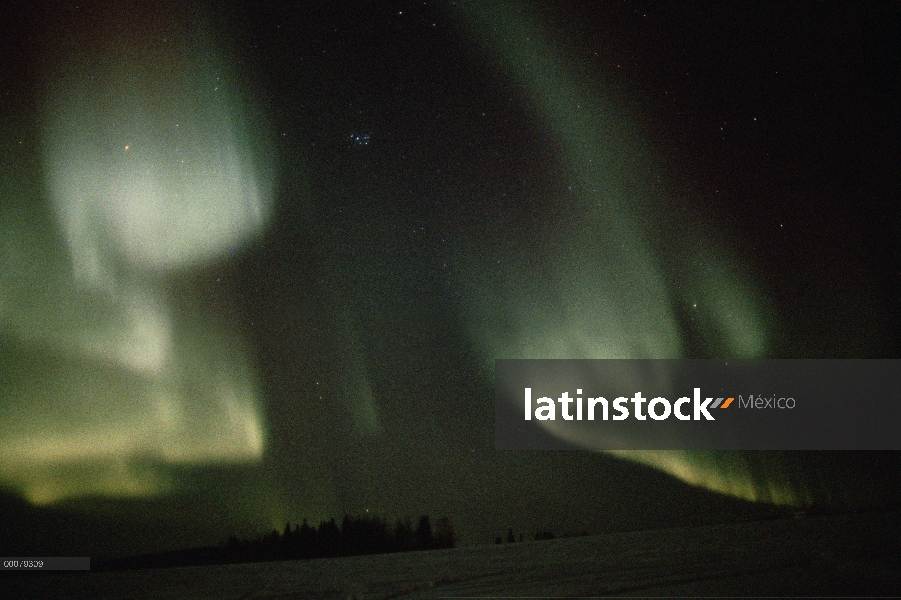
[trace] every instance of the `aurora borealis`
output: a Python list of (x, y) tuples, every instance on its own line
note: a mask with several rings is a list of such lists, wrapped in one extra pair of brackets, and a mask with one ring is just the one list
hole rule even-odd
[(6, 491), (41, 506), (104, 506), (148, 501), (147, 519), (166, 520), (174, 499), (194, 498), (239, 532), (370, 509), (393, 518), (422, 513), (451, 515), (466, 542), (482, 542), (507, 527), (601, 529), (642, 522), (617, 514), (689, 484), (747, 500), (865, 506), (897, 495), (896, 455), (685, 452), (594, 453), (584, 439), (581, 451), (501, 453), (492, 448), (494, 358), (896, 357), (898, 352), (896, 183), (890, 175), (897, 153), (898, 118), (887, 108), (899, 93), (865, 67), (883, 58), (853, 28), (873, 17), (853, 10), (663, 8), (642, 4), (399, 3), (390, 5), (109, 3), (99, 1), (9, 10), (10, 41), (2, 49), (4, 114), (0, 184), (0, 478)]
[(201, 18), (167, 5), (155, 10), (126, 4), (103, 10), (98, 20), (71, 19), (59, 23), (51, 38), (40, 129), (42, 173), (51, 221), (58, 224), (57, 239), (40, 239), (34, 231), (6, 248), (3, 324), (13, 337), (4, 357), (10, 377), (6, 386), (0, 472), (32, 502), (47, 503), (82, 495), (143, 496), (167, 488), (165, 474), (133, 465), (138, 458), (171, 463), (260, 460), (265, 435), (254, 376), (233, 329), (184, 292), (173, 302), (170, 279), (225, 255), (264, 229), (270, 204), (269, 172), (260, 173), (248, 139), (250, 126), (241, 110), (230, 69), (216, 62), (216, 49), (206, 40)]

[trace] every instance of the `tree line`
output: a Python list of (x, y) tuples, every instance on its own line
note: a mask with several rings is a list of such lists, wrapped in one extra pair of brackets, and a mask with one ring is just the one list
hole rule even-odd
[(181, 549), (156, 554), (100, 561), (92, 567), (93, 571), (172, 567), (321, 558), (449, 548), (456, 547), (456, 536), (452, 523), (447, 517), (441, 517), (434, 526), (427, 515), (421, 516), (415, 527), (409, 519), (399, 520), (392, 526), (378, 516), (351, 517), (346, 514), (340, 524), (333, 518), (322, 522), (316, 527), (310, 526), (305, 518), (300, 525), (287, 523), (282, 531), (274, 530), (256, 539), (241, 539), (233, 535), (221, 546)]
[(322, 522), (316, 527), (310, 526), (305, 518), (302, 524), (286, 524), (282, 532), (275, 530), (256, 540), (241, 540), (234, 536), (229, 539), (225, 547), (226, 553), (237, 562), (244, 560), (278, 560), (348, 556), (447, 548), (453, 548), (457, 542), (452, 524), (447, 517), (441, 517), (433, 527), (428, 515), (421, 516), (415, 528), (409, 519), (397, 521), (393, 527), (378, 516), (351, 517), (346, 514), (339, 525), (334, 518)]
[[(511, 526), (508, 530), (505, 541), (508, 543), (523, 542), (524, 540), (523, 533), (519, 533), (518, 541)], [(548, 531), (537, 531), (534, 535), (534, 540), (537, 541), (555, 539), (556, 536), (552, 533)], [(495, 537), (495, 544), (502, 544), (505, 540), (500, 536)], [(590, 535), (586, 530), (573, 537), (582, 537)], [(564, 533), (562, 537), (567, 538), (572, 536), (568, 534)]]

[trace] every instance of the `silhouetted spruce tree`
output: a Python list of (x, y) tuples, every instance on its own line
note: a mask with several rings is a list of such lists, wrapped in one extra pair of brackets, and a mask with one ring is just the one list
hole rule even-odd
[(422, 515), (419, 520), (419, 524), (416, 531), (416, 545), (418, 549), (426, 550), (432, 548), (434, 544), (434, 539), (430, 521), (428, 515)]
[(291, 530), (291, 555), (300, 558), (300, 526), (299, 522), (294, 524), (294, 529)]
[(320, 523), (317, 534), (318, 544), (318, 552), (317, 556), (326, 557), (330, 557), (337, 556), (340, 550), (340, 532), (334, 518), (328, 521)]
[(315, 550), (316, 542), (316, 531), (308, 524), (307, 519), (304, 519), (299, 529), (297, 538), (298, 556), (302, 558), (308, 558), (312, 557)]
[(353, 518), (346, 515), (342, 523), (341, 531), (343, 554), (356, 555), (370, 554), (390, 551), (393, 546), (393, 542), (385, 524), (379, 517), (368, 516)]
[(345, 555), (351, 555), (359, 551), (358, 544), (356, 537), (356, 525), (347, 513), (344, 514), (340, 529), (340, 554)]
[(286, 548), (291, 545), (293, 538), (290, 522), (287, 522), (283, 531), (281, 541)]
[(279, 541), (280, 537), (278, 531), (274, 528), (266, 537), (265, 541), (268, 546), (275, 546)]
[(412, 550), (415, 546), (415, 540), (413, 528), (409, 518), (397, 521), (394, 530), (394, 550), (402, 552)]
[(515, 537), (511, 526), (508, 530), (507, 538), (507, 542), (510, 543), (514, 543), (515, 541)]
[(369, 532), (369, 547), (371, 552), (378, 553), (391, 552), (393, 544), (387, 523), (377, 516), (373, 516), (369, 518), (368, 530)]
[(436, 523), (435, 534), (435, 548), (451, 548), (455, 547), (456, 539), (453, 527), (448, 517), (444, 516)]

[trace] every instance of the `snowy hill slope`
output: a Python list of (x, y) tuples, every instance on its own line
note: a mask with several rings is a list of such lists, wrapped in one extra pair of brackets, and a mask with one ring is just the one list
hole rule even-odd
[(673, 596), (838, 595), (895, 595), (901, 593), (901, 512), (812, 517), (627, 533), (588, 537), (347, 558), (108, 573), (57, 574), (37, 573), (15, 581), (19, 598), (170, 598), (274, 599), (508, 597)]

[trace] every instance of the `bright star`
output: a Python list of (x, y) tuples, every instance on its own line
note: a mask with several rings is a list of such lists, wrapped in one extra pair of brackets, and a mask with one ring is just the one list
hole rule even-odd
[(371, 136), (369, 133), (364, 133), (360, 134), (356, 133), (351, 133), (350, 138), (356, 146), (367, 146), (370, 144)]

